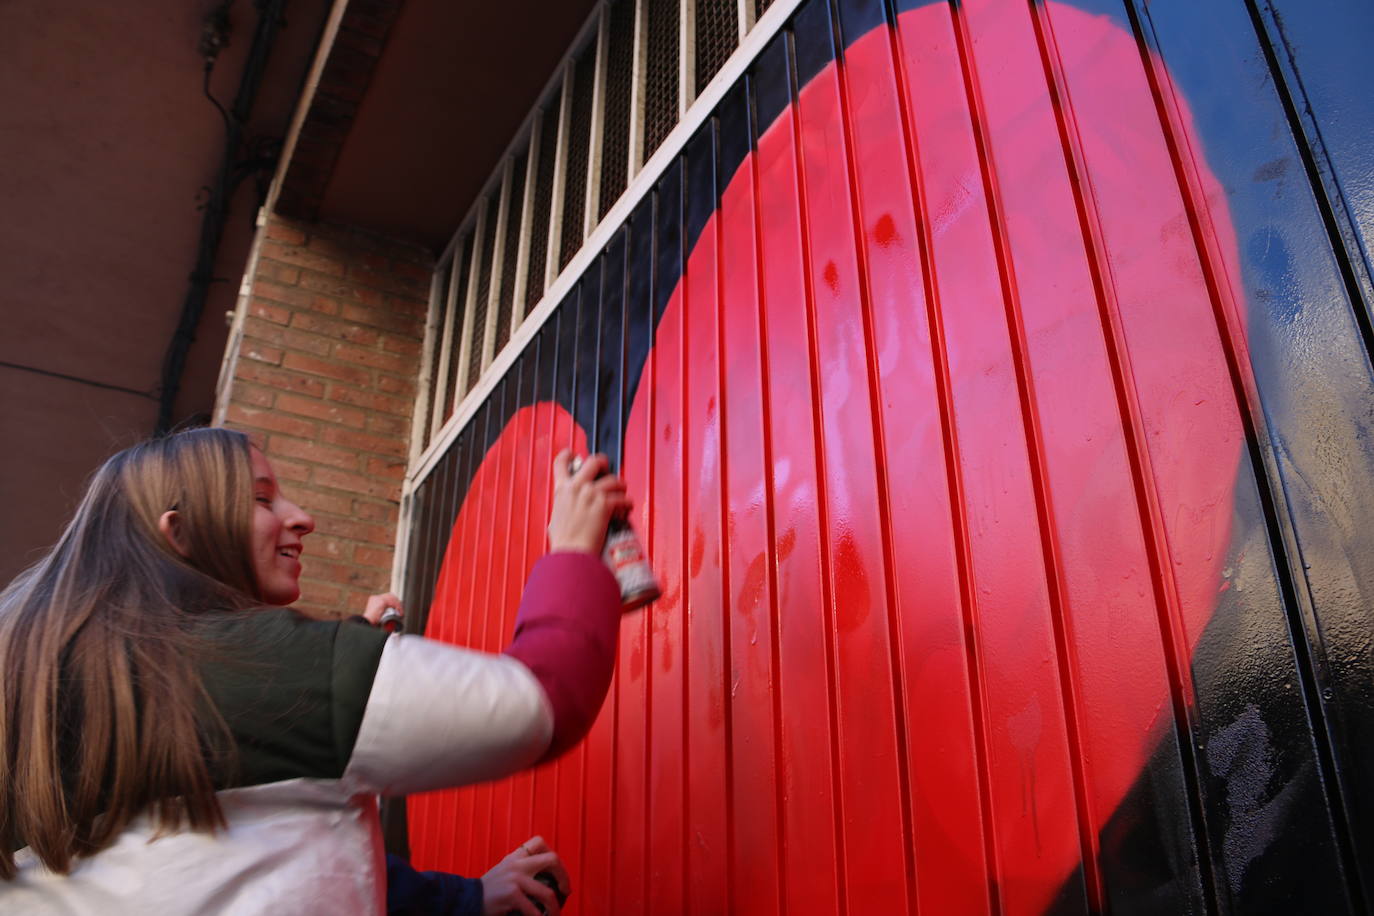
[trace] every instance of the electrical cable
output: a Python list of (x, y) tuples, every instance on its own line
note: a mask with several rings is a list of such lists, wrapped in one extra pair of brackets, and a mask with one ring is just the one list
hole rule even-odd
[(221, 116), (227, 133), (231, 129), (231, 115), (214, 96), (210, 89), (210, 80), (214, 67), (214, 61), (208, 59), (203, 70), (202, 91), (205, 98), (210, 101)]
[(248, 119), (282, 20), (286, 0), (258, 0), (254, 5), (258, 12), (256, 27), (232, 107), (227, 112), (209, 90), (209, 81), (218, 53), (228, 42), (228, 12), (233, 0), (227, 0), (208, 15), (201, 37), (200, 50), (205, 62), (201, 90), (219, 112), (224, 122), (225, 132), (221, 164), (212, 185), (202, 188), (208, 194), (202, 208), (202, 221), (195, 264), (188, 278), (189, 284), (178, 322), (164, 357), (159, 390), (159, 409), (154, 433), (160, 435), (172, 429), (172, 415), (189, 351), (207, 300), (210, 286), (219, 279), (214, 276), (214, 264), (227, 219), (230, 200), (240, 181), (250, 173), (243, 171), (239, 159), (244, 124)]
[(151, 400), (158, 400), (157, 395), (150, 391), (142, 391), (124, 386), (107, 383), (87, 378), (12, 362), (0, 359), (0, 367), (33, 373), (38, 375), (70, 381), (102, 389), (120, 392)]

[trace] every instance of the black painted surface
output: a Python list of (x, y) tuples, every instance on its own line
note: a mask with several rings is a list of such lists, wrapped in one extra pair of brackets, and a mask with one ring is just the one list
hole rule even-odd
[[(575, 412), (574, 390), (576, 365), (574, 357), (579, 288), (575, 287), (558, 307), (557, 350), (555, 373), (555, 401), (571, 413)], [(571, 436), (567, 441), (555, 441), (554, 446), (555, 454), (560, 448), (572, 446)]]
[(655, 213), (655, 239), (653, 299), (655, 328), (682, 274), (684, 261), (683, 240), (683, 164), (680, 156), (668, 166), (656, 189), (657, 205)]
[(575, 286), (557, 307), (557, 349), (554, 400), (570, 411), (574, 409), (574, 368), (575, 339), (578, 303), (580, 288)]
[(1208, 162), (1224, 181), (1239, 242), (1248, 315), (1249, 361), (1260, 403), (1251, 405), (1256, 427), (1254, 466), (1258, 469), (1284, 596), (1289, 635), (1295, 648), (1309, 724), (1291, 723), (1294, 728), (1310, 728), (1315, 741), (1319, 774), (1335, 824), (1338, 857), (1347, 871), (1356, 906), (1368, 906), (1374, 863), (1374, 795), (1367, 780), (1374, 766), (1374, 528), (1364, 521), (1374, 517), (1374, 386), (1348, 278), (1347, 256), (1324, 221), (1285, 96), (1294, 94), (1271, 66), (1275, 51), (1265, 46), (1246, 3), (1209, 5), (1207, 17), (1181, 2), (1156, 2), (1139, 11), (1143, 27), (1189, 100), (1205, 143)]
[[(451, 528), (450, 508), (456, 503), (455, 495), (457, 490), (455, 478), (458, 459), (457, 454), (446, 457), (433, 475), (432, 508), (426, 523), (437, 542), (431, 545), (425, 557), (427, 574), (430, 579), (435, 579), (442, 564), (442, 559), (447, 539), (445, 535)], [(424, 621), (417, 618), (411, 626), (424, 626)], [(423, 615), (427, 618), (429, 609), (426, 605)], [(427, 593), (425, 597), (427, 604), (431, 595)]]
[(537, 401), (551, 401), (554, 397), (554, 389), (557, 325), (556, 321), (549, 321), (540, 331), (537, 337), (538, 344), (539, 366), (537, 396)]
[(474, 415), (472, 422), (473, 437), (470, 441), (472, 447), (469, 457), (467, 472), (467, 481), (459, 481), (459, 491), (465, 493), (467, 486), (479, 468), (483, 457), (489, 448), (490, 440), (488, 434), (491, 401), (489, 397), (478, 409)]
[(753, 81), (758, 129), (754, 136), (762, 134), (791, 104), (791, 91), (789, 83), (789, 33), (782, 32), (773, 38), (759, 56), (750, 71)]
[(438, 468), (433, 492), (434, 508), (428, 521), (431, 531), (436, 539), (427, 554), (426, 560), (429, 578), (435, 579), (441, 566), (445, 539), (442, 534), (449, 529), (446, 525), (446, 506), (455, 488), (453, 484), (453, 469), (456, 463), (451, 459)]
[(594, 441), (595, 450), (607, 454), (611, 461), (612, 470), (618, 472), (621, 467), (624, 414), (622, 383), (624, 376), (624, 324), (627, 230), (621, 229), (612, 239), (602, 260), (602, 301), (598, 350), (597, 414), (598, 424)]
[(1366, 350), (1374, 350), (1374, 232), (1374, 149), (1370, 143), (1370, 125), (1374, 123), (1374, 94), (1366, 90), (1374, 84), (1374, 59), (1367, 47), (1374, 34), (1374, 4), (1344, 0), (1266, 0), (1250, 4), (1263, 22), (1264, 31), (1299, 119), (1305, 144), (1312, 152), (1319, 185), (1327, 196), (1339, 238), (1352, 265), (1352, 278), (1361, 298)]
[(651, 193), (635, 209), (630, 219), (626, 271), (625, 334), (625, 374), (622, 389), (622, 413), (627, 419), (629, 405), (645, 371), (655, 323), (653, 305), (655, 206), (657, 197)]
[(454, 466), (454, 484), (451, 494), (451, 502), (449, 506), (450, 517), (456, 517), (467, 490), (468, 484), (475, 472), (475, 463), (478, 457), (478, 450), (473, 446), (479, 429), (476, 425), (471, 425), (462, 432)]
[(888, 25), (887, 12), (883, 0), (842, 0), (837, 5), (839, 22), (843, 45), (847, 46), (875, 28)]
[(803, 87), (834, 60), (834, 29), (828, 0), (808, 0), (797, 10), (793, 20), (793, 43), (796, 86)]
[(728, 90), (717, 109), (716, 116), (718, 131), (718, 171), (721, 187), (728, 187), (736, 172), (752, 149), (748, 128), (748, 95), (751, 78), (747, 75)]
[(435, 477), (432, 473), (418, 485), (412, 496), (413, 513), (410, 522), (410, 556), (407, 563), (407, 576), (402, 598), (411, 616), (411, 622), (422, 630), (427, 614), (433, 591), (433, 580), (428, 577), (423, 559), (427, 551), (433, 548), (434, 540), (425, 521), (435, 508), (432, 494)]
[(522, 355), (519, 368), (521, 377), (520, 396), (517, 401), (517, 405), (522, 407), (533, 403), (537, 403), (540, 399), (538, 395), (540, 387), (539, 372), (540, 362), (539, 347), (542, 340), (542, 335), (535, 337)]
[(707, 222), (716, 209), (716, 196), (714, 183), (715, 150), (714, 119), (708, 119), (687, 144), (684, 154), (686, 163), (685, 200), (686, 247), (689, 252), (694, 250)]
[(601, 268), (604, 258), (597, 258), (584, 275), (580, 284), (576, 342), (575, 342), (577, 366), (574, 376), (574, 417), (579, 426), (586, 431), (588, 446), (594, 445), (597, 440), (597, 391), (598, 375), (596, 371), (599, 336), (602, 273)]

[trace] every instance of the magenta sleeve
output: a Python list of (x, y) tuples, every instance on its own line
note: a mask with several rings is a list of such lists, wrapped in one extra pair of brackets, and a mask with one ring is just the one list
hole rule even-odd
[(616, 655), (621, 603), (618, 583), (599, 556), (577, 552), (550, 553), (538, 561), (526, 583), (512, 640), (504, 652), (528, 666), (543, 688), (554, 713), (553, 738), (543, 760), (552, 759), (577, 743), (590, 728), (607, 693)]

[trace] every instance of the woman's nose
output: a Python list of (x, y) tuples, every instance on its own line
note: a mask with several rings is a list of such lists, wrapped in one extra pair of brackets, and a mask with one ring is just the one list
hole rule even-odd
[(302, 535), (311, 533), (315, 528), (315, 522), (312, 516), (293, 502), (288, 524), (290, 528)]

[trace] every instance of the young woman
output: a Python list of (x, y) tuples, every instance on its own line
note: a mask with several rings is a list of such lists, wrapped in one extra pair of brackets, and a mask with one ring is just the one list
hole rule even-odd
[[(571, 475), (566, 452), (554, 460), (555, 492), (548, 531), (550, 548), (528, 579), (512, 641), (503, 654), (489, 655), (347, 622), (314, 621), (282, 607), (298, 598), (302, 543), (315, 526), (311, 517), (281, 494), (267, 459), (233, 431), (206, 428), (144, 443), (113, 456), (94, 476), (73, 519), (51, 552), (0, 595), (0, 913), (370, 913), (384, 908), (385, 884), (375, 796), (427, 791), (500, 777), (558, 755), (583, 737), (606, 694), (614, 658), (620, 600), (617, 584), (598, 556), (609, 516), (629, 508), (623, 485), (596, 455)], [(521, 888), (550, 912), (558, 912), (552, 892), (531, 879)]]

